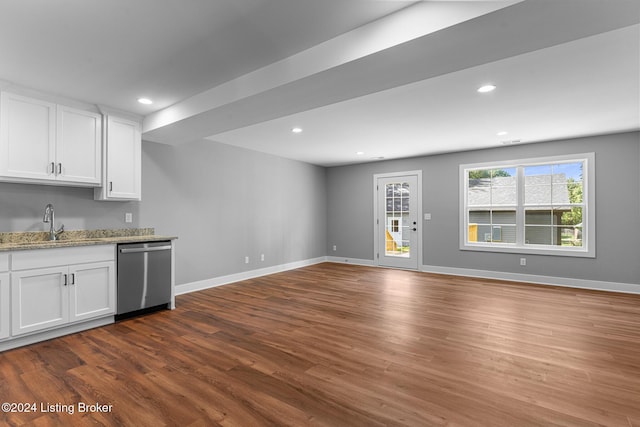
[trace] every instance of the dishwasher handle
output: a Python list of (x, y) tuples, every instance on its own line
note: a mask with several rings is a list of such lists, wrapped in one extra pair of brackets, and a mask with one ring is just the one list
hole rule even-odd
[(163, 246), (158, 246), (143, 248), (145, 247), (139, 248), (120, 248), (119, 251), (121, 254), (136, 253), (140, 253), (151, 252), (169, 250), (173, 247), (170, 245), (165, 245)]

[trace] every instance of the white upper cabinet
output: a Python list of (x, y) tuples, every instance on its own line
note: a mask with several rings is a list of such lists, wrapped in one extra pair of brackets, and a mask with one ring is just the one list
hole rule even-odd
[(55, 134), (56, 104), (4, 92), (0, 96), (0, 175), (7, 177), (43, 180), (55, 180)]
[(97, 186), (101, 184), (101, 115), (7, 92), (2, 92), (0, 100), (0, 179), (21, 182), (34, 182), (65, 185), (78, 185)]
[(94, 196), (96, 200), (141, 200), (141, 128), (138, 122), (121, 118), (111, 115), (105, 115), (105, 142), (103, 148), (103, 187), (94, 189)]
[(101, 181), (101, 140), (102, 116), (99, 114), (58, 105), (57, 110), (57, 134), (56, 157), (56, 171), (58, 180), (87, 183), (100, 185)]

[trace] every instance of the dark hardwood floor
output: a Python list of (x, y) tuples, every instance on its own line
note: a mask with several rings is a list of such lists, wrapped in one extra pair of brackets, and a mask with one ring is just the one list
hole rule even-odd
[[(28, 413), (1, 413), (1, 425), (67, 426), (78, 425), (133, 426), (261, 426), (265, 425), (380, 426), (640, 426), (640, 296), (523, 284), (357, 266), (326, 263), (177, 297), (177, 310), (165, 311), (0, 354), (0, 402), (36, 403), (36, 411)], [(106, 406), (82, 408), (81, 404)]]

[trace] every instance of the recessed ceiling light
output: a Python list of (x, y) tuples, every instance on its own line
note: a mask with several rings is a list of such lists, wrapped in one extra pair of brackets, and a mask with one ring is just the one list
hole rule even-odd
[(364, 155), (365, 153), (361, 151), (356, 152), (357, 155)]
[(481, 93), (487, 93), (492, 91), (496, 89), (496, 86), (492, 84), (486, 84), (488, 85), (484, 85), (478, 88), (477, 91)]
[(295, 127), (291, 129), (291, 132), (296, 133), (301, 133), (303, 131), (302, 128), (299, 127)]
[(497, 133), (497, 136), (503, 136), (508, 134), (509, 133), (505, 131), (501, 131)]
[(154, 102), (153, 101), (147, 98), (140, 98), (139, 97), (138, 102), (145, 105), (150, 105)]

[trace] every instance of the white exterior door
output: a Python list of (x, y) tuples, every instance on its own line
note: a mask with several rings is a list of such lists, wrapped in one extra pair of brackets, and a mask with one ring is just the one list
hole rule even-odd
[(375, 259), (377, 265), (382, 266), (409, 269), (418, 269), (420, 256), (420, 237), (419, 216), (421, 199), (420, 194), (421, 171), (401, 173), (397, 175), (393, 174), (375, 175), (375, 202)]

